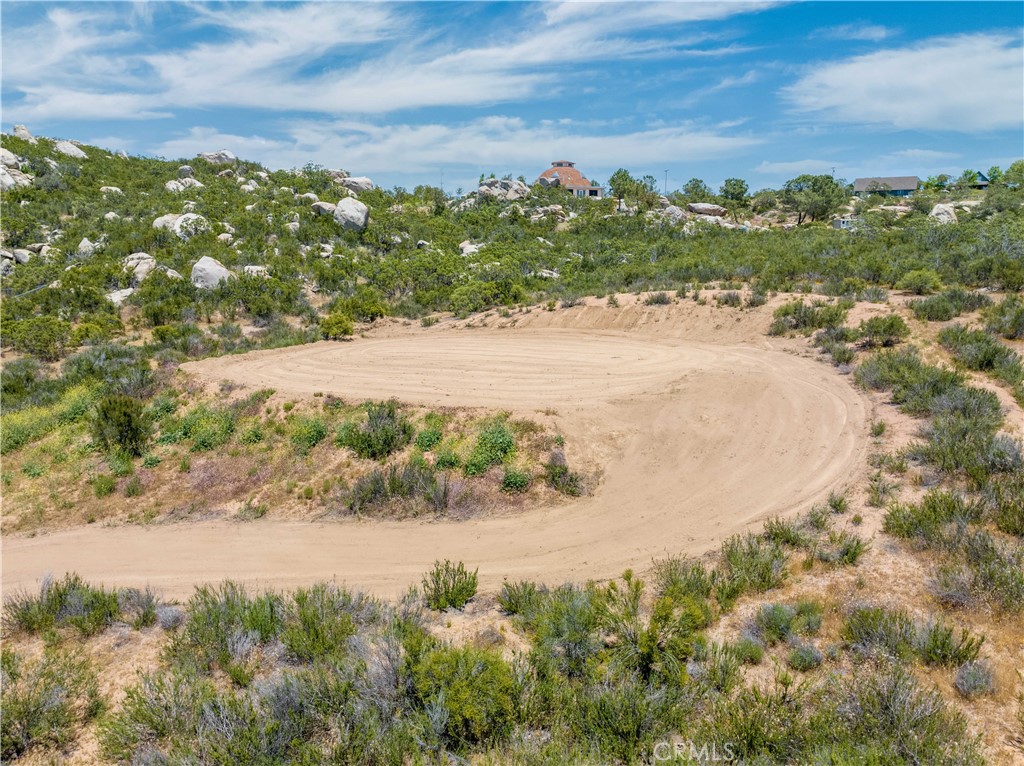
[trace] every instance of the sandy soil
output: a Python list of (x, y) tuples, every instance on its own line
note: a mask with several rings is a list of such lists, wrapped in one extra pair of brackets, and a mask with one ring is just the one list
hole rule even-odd
[(36, 538), (10, 538), (3, 540), (3, 588), (31, 587), (44, 572), (76, 571), (89, 580), (124, 586), (150, 584), (169, 597), (187, 597), (195, 584), (227, 578), (279, 588), (331, 577), (390, 597), (414, 583), (436, 558), (460, 559), (480, 568), (481, 587), (494, 590), (505, 576), (555, 582), (615, 576), (628, 567), (642, 568), (665, 552), (699, 554), (772, 515), (794, 513), (863, 475), (869, 403), (829, 366), (769, 347), (763, 335), (752, 345), (717, 345), (634, 328), (631, 332), (527, 327), (466, 329), (450, 325), (429, 330), (393, 328), (381, 336), (218, 358), (185, 365), (185, 369), (210, 381), (228, 380), (297, 394), (328, 393), (352, 399), (394, 397), (413, 404), (491, 407), (520, 413), (551, 412), (568, 443), (570, 463), (583, 454), (603, 464), (603, 480), (589, 497), (511, 517), (482, 518), (466, 522), (372, 522), (353, 520), (325, 524), (261, 521), (244, 524), (225, 522), (110, 528), (85, 527)]

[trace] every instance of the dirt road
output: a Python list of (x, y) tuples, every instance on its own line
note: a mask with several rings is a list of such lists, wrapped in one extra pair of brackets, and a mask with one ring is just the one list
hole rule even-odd
[(525, 413), (553, 409), (570, 445), (604, 462), (604, 480), (593, 494), (568, 504), (511, 517), (482, 518), (466, 522), (220, 522), (111, 528), (86, 527), (34, 538), (13, 538), (3, 541), (3, 588), (32, 587), (43, 572), (76, 571), (90, 580), (122, 585), (152, 585), (167, 596), (187, 597), (195, 584), (227, 578), (280, 588), (331, 577), (388, 596), (402, 591), (438, 558), (460, 559), (479, 569), (483, 588), (492, 590), (506, 577), (556, 582), (616, 576), (626, 567), (643, 568), (665, 552), (699, 554), (769, 516), (800, 511), (860, 476), (866, 442), (867, 402), (828, 366), (795, 355), (752, 346), (718, 345), (620, 332), (545, 329), (471, 330), (430, 333), (409, 330), (406, 334), (216, 358), (184, 365), (189, 372), (217, 382), (223, 379), (300, 394), (322, 392), (353, 398), (394, 398), (418, 404), (494, 407)]

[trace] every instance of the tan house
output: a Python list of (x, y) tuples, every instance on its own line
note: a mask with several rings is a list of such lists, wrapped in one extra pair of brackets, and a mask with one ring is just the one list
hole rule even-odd
[(539, 175), (535, 183), (545, 187), (561, 187), (569, 190), (574, 196), (601, 199), (604, 192), (604, 187), (594, 184), (585, 177), (581, 173), (575, 166), (574, 162), (564, 160), (552, 161), (552, 166)]

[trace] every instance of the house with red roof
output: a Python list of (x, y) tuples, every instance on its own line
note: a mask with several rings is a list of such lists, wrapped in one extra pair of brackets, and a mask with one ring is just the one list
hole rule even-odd
[(559, 187), (567, 189), (575, 196), (598, 199), (603, 197), (605, 187), (593, 183), (589, 180), (575, 167), (575, 163), (567, 160), (557, 160), (536, 179), (535, 183), (545, 187)]

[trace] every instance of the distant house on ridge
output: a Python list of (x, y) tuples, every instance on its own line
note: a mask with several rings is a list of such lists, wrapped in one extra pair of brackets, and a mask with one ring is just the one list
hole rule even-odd
[(859, 197), (864, 197), (873, 194), (892, 197), (907, 197), (918, 189), (921, 180), (915, 176), (903, 176), (901, 177), (877, 177), (857, 178), (854, 182), (854, 194)]
[(553, 161), (551, 167), (540, 174), (534, 183), (546, 187), (559, 186), (569, 190), (574, 196), (600, 199), (603, 197), (604, 187), (592, 183), (577, 170), (574, 162), (563, 160)]

